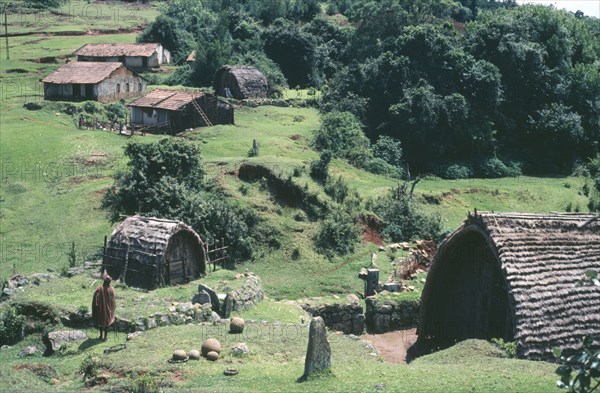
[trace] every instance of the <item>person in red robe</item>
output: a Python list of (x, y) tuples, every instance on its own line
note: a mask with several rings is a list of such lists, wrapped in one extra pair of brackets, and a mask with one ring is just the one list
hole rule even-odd
[(109, 327), (115, 322), (115, 297), (114, 290), (111, 286), (112, 278), (105, 273), (103, 283), (95, 290), (92, 303), (92, 317), (94, 324), (100, 331), (100, 340), (106, 341)]

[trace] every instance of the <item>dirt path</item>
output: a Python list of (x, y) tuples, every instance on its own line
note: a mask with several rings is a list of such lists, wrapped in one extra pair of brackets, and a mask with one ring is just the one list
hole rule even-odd
[(360, 337), (362, 339), (367, 340), (373, 343), (380, 353), (380, 354), (386, 362), (398, 364), (407, 364), (406, 357), (408, 349), (417, 341), (416, 328), (412, 328), (380, 334), (366, 334)]

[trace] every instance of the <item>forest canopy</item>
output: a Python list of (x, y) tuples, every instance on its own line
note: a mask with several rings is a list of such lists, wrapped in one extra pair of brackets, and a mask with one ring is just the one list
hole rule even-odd
[[(158, 41), (171, 51), (180, 68), (165, 83), (210, 87), (215, 70), (224, 64), (243, 64), (255, 66), (265, 74), (274, 93), (288, 86), (321, 89), (324, 94), (319, 104), (322, 112), (350, 113), (358, 119), (365, 134), (373, 143), (382, 135), (400, 144), (403, 158), (413, 172), (430, 172), (451, 177), (467, 174), (486, 176), (570, 172), (576, 164), (586, 162), (598, 152), (600, 135), (600, 20), (540, 5), (517, 6), (514, 1), (468, 0), (457, 1), (447, 0), (276, 0), (265, 2), (257, 0), (173, 0), (164, 4), (161, 15), (137, 38), (140, 42)], [(184, 60), (192, 49), (197, 51), (196, 61), (190, 67)]]

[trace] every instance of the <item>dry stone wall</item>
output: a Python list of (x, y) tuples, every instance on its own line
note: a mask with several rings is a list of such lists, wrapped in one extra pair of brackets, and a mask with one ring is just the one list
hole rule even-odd
[(351, 334), (360, 335), (364, 332), (365, 322), (365, 316), (363, 312), (363, 308), (359, 303), (345, 304), (328, 304), (316, 306), (304, 305), (303, 309), (309, 313), (314, 317), (320, 316), (328, 328), (333, 330), (340, 331), (346, 334)]

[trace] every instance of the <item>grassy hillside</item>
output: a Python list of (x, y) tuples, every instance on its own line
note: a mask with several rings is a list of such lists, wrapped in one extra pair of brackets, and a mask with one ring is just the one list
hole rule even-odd
[[(336, 334), (329, 335), (332, 352), (332, 374), (301, 383), (296, 381), (302, 375), (308, 332), (308, 327), (298, 325), (252, 324), (243, 336), (227, 334), (224, 326), (190, 325), (155, 329), (128, 343), (126, 349), (117, 353), (102, 355), (103, 350), (124, 341), (124, 335), (111, 335), (107, 343), (91, 339), (59, 356), (45, 359), (38, 357), (19, 359), (16, 348), (0, 353), (6, 373), (0, 375), (0, 382), (52, 391), (76, 391), (83, 388), (83, 376), (76, 372), (88, 353), (98, 356), (104, 366), (98, 372), (108, 379), (107, 387), (132, 387), (142, 375), (164, 386), (166, 392), (186, 391), (255, 392), (371, 392), (382, 391), (439, 392), (555, 392), (553, 371), (555, 366), (546, 363), (509, 359), (487, 342), (472, 340), (466, 341), (444, 351), (424, 357), (408, 365), (397, 365), (383, 362), (367, 343)], [(212, 363), (203, 359), (182, 364), (168, 364), (168, 360), (175, 349), (198, 349), (206, 337), (218, 337), (222, 344), (222, 355), (218, 362)], [(58, 372), (59, 383), (53, 387), (44, 383), (30, 372), (14, 370), (17, 364), (41, 362), (48, 364)], [(242, 358), (232, 354), (229, 349), (238, 341), (245, 341), (251, 352)], [(223, 376), (223, 368), (236, 368), (240, 373), (233, 377)], [(35, 343), (35, 338), (31, 336), (29, 344)], [(97, 333), (89, 332), (92, 337)]]
[[(278, 239), (278, 244), (255, 249), (255, 258), (237, 267), (260, 275), (268, 298), (255, 309), (241, 313), (244, 318), (268, 322), (266, 335), (239, 337), (223, 334), (225, 354), (221, 361), (172, 365), (166, 362), (173, 350), (197, 348), (204, 337), (201, 325), (154, 329), (128, 345), (127, 351), (103, 357), (113, 387), (128, 385), (141, 373), (164, 379), (169, 387), (231, 391), (375, 391), (378, 384), (384, 384), (384, 391), (418, 391), (453, 392), (460, 391), (535, 392), (554, 391), (553, 364), (506, 359), (486, 343), (468, 342), (420, 359), (405, 367), (386, 363), (362, 342), (332, 334), (333, 376), (300, 384), (295, 381), (302, 373), (307, 334), (306, 327), (294, 326), (294, 336), (275, 322), (297, 323), (306, 315), (292, 301), (318, 297), (329, 300), (362, 291), (363, 284), (357, 277), (358, 270), (367, 264), (377, 245), (363, 243), (354, 254), (329, 260), (315, 250), (313, 240), (319, 224), (298, 207), (287, 204), (261, 181), (247, 182), (236, 176), (241, 163), (259, 164), (282, 178), (293, 176), (293, 183), (324, 200), (330, 199), (308, 175), (307, 165), (319, 155), (310, 146), (311, 135), (320, 125), (319, 113), (314, 108), (236, 107), (235, 125), (197, 129), (178, 136), (200, 145), (208, 178), (215, 179), (233, 202), (253, 209)], [(25, 102), (42, 101), (39, 80), (62, 64), (64, 57), (88, 42), (134, 42), (136, 34), (80, 34), (89, 30), (134, 30), (156, 15), (156, 8), (141, 6), (134, 21), (61, 17), (35, 24), (9, 17), (9, 32), (29, 34), (9, 38), (11, 59), (0, 61), (0, 172), (0, 280), (15, 274), (59, 270), (67, 264), (67, 250), (75, 242), (79, 264), (98, 255), (104, 237), (113, 230), (100, 206), (101, 196), (112, 183), (115, 172), (126, 165), (122, 149), (128, 141), (155, 142), (160, 136), (127, 137), (106, 131), (78, 130), (73, 116), (63, 112), (63, 103), (42, 103), (42, 110), (24, 109)], [(423, 209), (441, 216), (445, 230), (459, 226), (469, 209), (540, 212), (585, 209), (588, 200), (579, 192), (585, 180), (577, 177), (444, 180), (430, 176), (417, 184), (416, 197)], [(30, 344), (41, 345), (40, 336), (30, 336), (12, 349), (0, 352), (0, 386), (50, 391), (79, 390), (84, 386), (77, 370), (87, 353), (101, 354), (103, 349), (124, 341), (121, 334), (104, 343), (91, 341), (63, 356), (18, 358), (19, 349)], [(16, 300), (42, 300), (69, 311), (88, 304), (94, 280), (83, 275), (33, 287), (18, 295)], [(125, 318), (167, 309), (171, 302), (189, 300), (198, 282), (185, 286), (165, 288), (146, 294), (120, 287), (117, 293), (118, 314)], [(399, 181), (359, 170), (340, 160), (332, 161), (330, 175), (341, 177), (364, 198), (377, 197)], [(45, 363), (57, 369), (60, 385), (51, 386), (29, 372), (17, 371), (12, 367), (21, 363)], [(234, 358), (227, 350), (243, 338), (253, 351), (247, 359)], [(201, 281), (213, 286), (232, 277), (231, 271), (219, 270)], [(382, 279), (392, 270), (385, 252), (378, 252)], [(241, 374), (230, 379), (222, 375), (223, 367), (238, 367)], [(247, 153), (255, 138), (260, 144), (260, 156), (249, 158)], [(105, 13), (115, 9), (116, 4), (91, 2)], [(288, 91), (285, 98), (307, 98), (305, 92)], [(40, 31), (68, 34), (47, 36)]]

